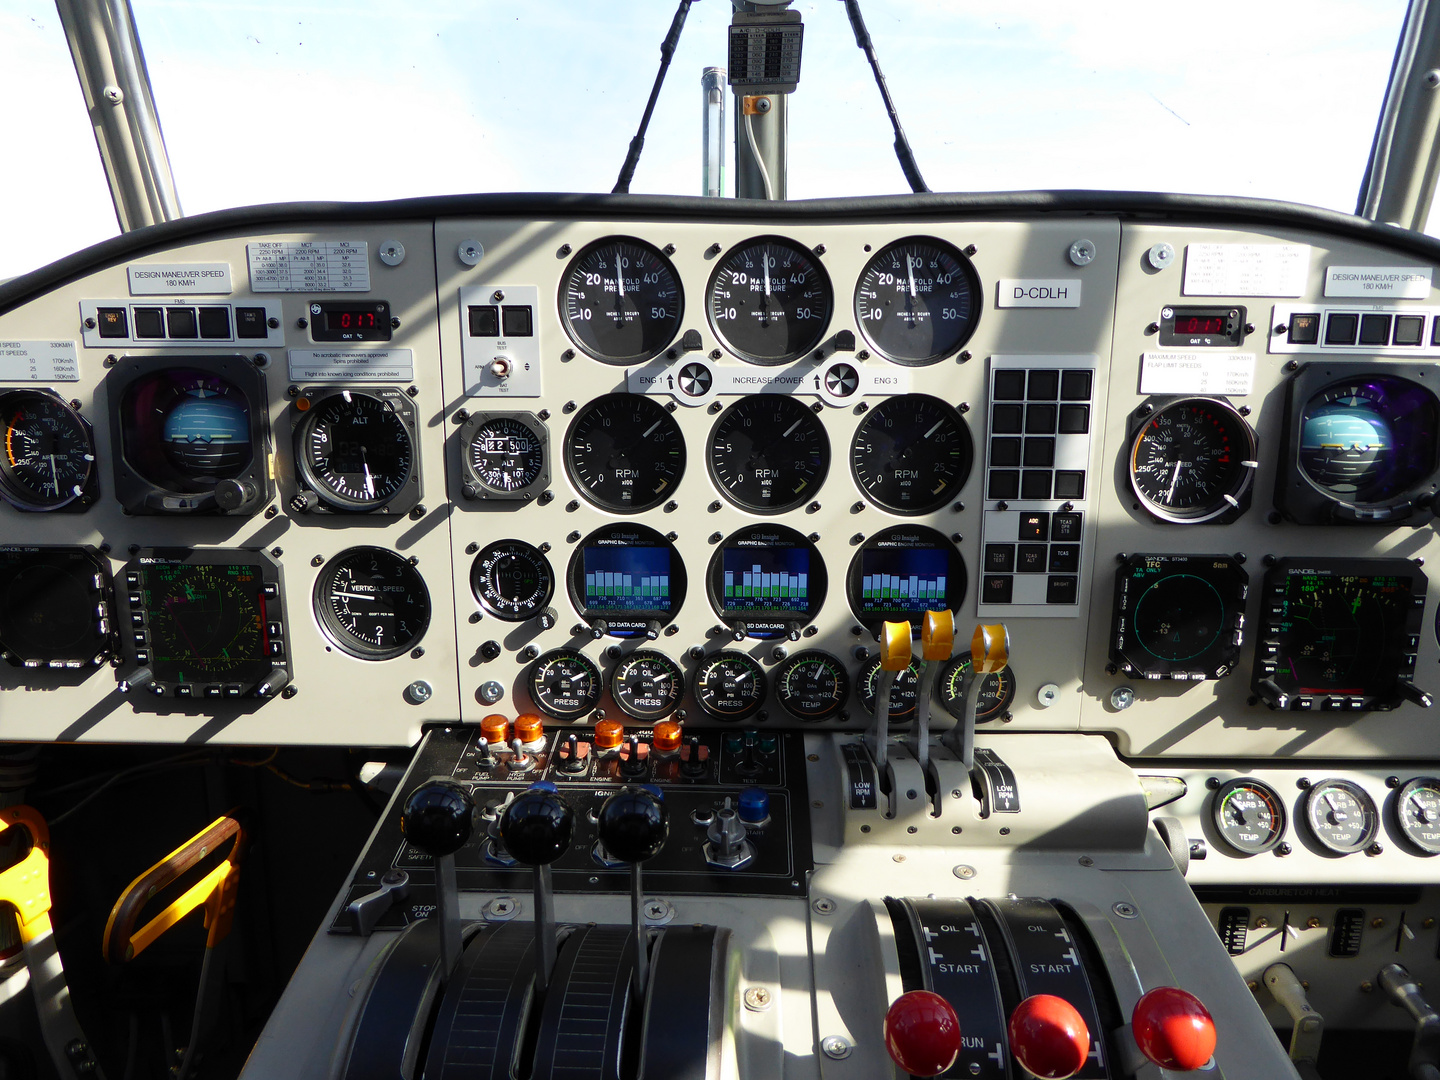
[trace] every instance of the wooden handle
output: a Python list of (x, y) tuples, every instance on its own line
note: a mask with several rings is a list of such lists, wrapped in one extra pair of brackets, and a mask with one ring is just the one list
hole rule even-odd
[[(246, 834), (235, 816), (224, 815), (133, 880), (114, 905), (105, 930), (101, 947), (108, 962), (121, 964), (135, 957), (198, 906), (204, 905), (208, 947), (214, 947), (229, 934)], [(176, 882), (229, 839), (234, 841), (227, 857), (137, 931), (135, 926), (148, 901)]]

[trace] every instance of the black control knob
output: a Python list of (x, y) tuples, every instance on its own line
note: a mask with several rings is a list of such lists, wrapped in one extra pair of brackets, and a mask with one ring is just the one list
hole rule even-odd
[(648, 789), (636, 786), (625, 786), (610, 796), (601, 807), (597, 822), (597, 833), (607, 853), (624, 862), (633, 864), (646, 862), (661, 850), (668, 836), (668, 813), (661, 797)]
[(121, 693), (130, 693), (142, 689), (151, 687), (154, 681), (154, 674), (152, 669), (148, 667), (142, 667), (118, 684), (118, 688)]
[(531, 866), (549, 865), (569, 849), (575, 814), (550, 783), (542, 782), (534, 785), (520, 794), (506, 806), (500, 821), (500, 832), (507, 850), (516, 860)]
[(458, 851), (470, 837), (472, 825), (473, 802), (468, 790), (458, 782), (442, 777), (433, 777), (417, 788), (408, 796), (402, 809), (401, 830), (409, 843), (433, 858), (440, 858)]
[(231, 479), (224, 479), (217, 483), (214, 490), (215, 503), (223, 512), (232, 512), (241, 508), (255, 499), (257, 493), (254, 484)]
[(492, 639), (484, 642), (480, 645), (477, 651), (483, 661), (488, 662), (496, 659), (502, 654), (502, 647), (499, 642)]
[(292, 513), (298, 514), (311, 512), (317, 508), (320, 504), (319, 496), (314, 492), (309, 490), (301, 490), (289, 500), (287, 505)]

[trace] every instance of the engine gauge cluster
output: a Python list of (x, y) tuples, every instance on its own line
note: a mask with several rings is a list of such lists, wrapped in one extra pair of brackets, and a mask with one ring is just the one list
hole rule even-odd
[(847, 597), (853, 614), (873, 634), (878, 635), (883, 622), (909, 620), (917, 633), (921, 611), (959, 610), (966, 593), (967, 575), (963, 560), (954, 544), (934, 529), (921, 525), (890, 526), (866, 539), (852, 559), (847, 576)]
[(823, 604), (828, 588), (828, 574), (819, 552), (808, 538), (783, 525), (753, 525), (738, 531), (720, 542), (708, 568), (708, 593), (713, 608), (738, 639), (788, 637), (798, 639), (803, 628), (811, 623)]
[(577, 544), (568, 569), (569, 594), (573, 606), (595, 631), (617, 637), (652, 636), (671, 621), (685, 599), (687, 582), (684, 560), (668, 539), (644, 525), (622, 524), (598, 529)]
[(386, 386), (362, 390), (304, 389), (294, 401), (293, 440), (298, 492), (289, 505), (294, 512), (402, 514), (409, 511), (422, 497), (421, 475), (416, 444), (416, 417), (414, 403), (403, 391)]

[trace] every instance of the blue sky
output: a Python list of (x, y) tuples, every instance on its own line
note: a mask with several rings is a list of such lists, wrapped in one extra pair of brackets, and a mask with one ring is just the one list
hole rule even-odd
[[(525, 4), (448, 0), (425, 3), (133, 0), (183, 207), (189, 212), (290, 199), (372, 199), (469, 191), (610, 189), (637, 124), (675, 5), (671, 0), (533, 0)], [(1211, 0), (1201, 3), (1031, 1), (1023, 5), (936, 0), (861, 0), (887, 79), (924, 175), (935, 191), (1073, 187), (1192, 191), (1281, 198), (1352, 211), (1405, 6), (1404, 0)], [(0, 129), (9, 160), (0, 177), (6, 244), (0, 247), (0, 279), (23, 272), (117, 231), (55, 7), (47, 0), (8, 0), (0, 12), (0, 93), (26, 108), (5, 110)], [(838, 0), (796, 0), (806, 26), (803, 78), (791, 105), (790, 192), (792, 198), (904, 191), (879, 97)], [(701, 68), (724, 63), (728, 1), (695, 2), (653, 121), (633, 191), (700, 193)]]

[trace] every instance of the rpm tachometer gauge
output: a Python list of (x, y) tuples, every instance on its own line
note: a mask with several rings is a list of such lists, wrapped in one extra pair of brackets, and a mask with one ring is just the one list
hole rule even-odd
[(1271, 850), (1282, 840), (1286, 827), (1286, 812), (1281, 799), (1267, 784), (1248, 778), (1237, 778), (1226, 782), (1217, 789), (1212, 804), (1213, 823), (1221, 838), (1239, 855), (1250, 856)]
[(866, 265), (855, 290), (854, 305), (857, 324), (876, 352), (900, 364), (915, 366), (931, 364), (958, 350), (973, 333), (980, 311), (980, 290), (977, 274), (968, 259), (951, 244), (929, 237), (912, 237), (893, 242), (876, 253)]
[(819, 345), (831, 320), (834, 293), (827, 273), (807, 248), (791, 240), (767, 235), (743, 242), (722, 257), (711, 276), (707, 300), (711, 325), (718, 338), (732, 352), (755, 364), (774, 365), (796, 360)]
[(565, 328), (573, 341), (587, 354), (605, 362), (619, 364), (641, 363), (658, 355), (676, 337), (683, 315), (683, 290), (669, 260), (658, 250), (642, 240), (624, 236), (600, 239), (584, 247), (570, 263), (561, 282), (559, 302)]

